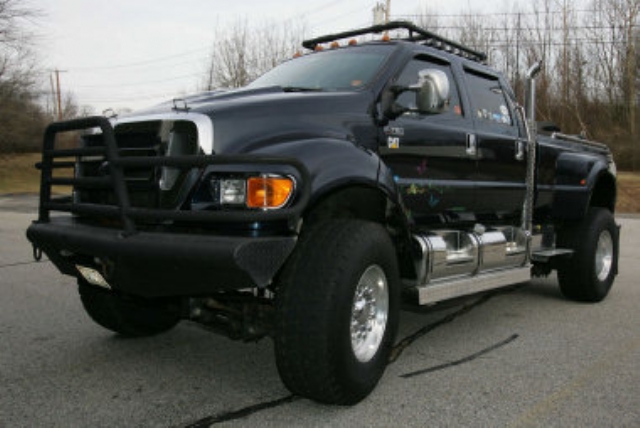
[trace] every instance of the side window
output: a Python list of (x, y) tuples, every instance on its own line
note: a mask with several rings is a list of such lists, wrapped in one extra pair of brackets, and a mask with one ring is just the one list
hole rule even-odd
[[(422, 117), (437, 117), (440, 121), (443, 117), (459, 117), (463, 115), (463, 112), (456, 83), (451, 70), (450, 64), (445, 61), (421, 55), (411, 60), (402, 71), (397, 79), (396, 84), (402, 86), (408, 86), (418, 83), (418, 74), (421, 70), (428, 69), (437, 69), (443, 71), (448, 77), (450, 84), (450, 94), (449, 107), (448, 111), (440, 115), (434, 116), (419, 116)], [(397, 103), (403, 106), (411, 107), (415, 107), (415, 94), (409, 93), (403, 93), (397, 98)], [(404, 115), (416, 115), (416, 113), (407, 113)]]
[(507, 99), (500, 84), (498, 78), (474, 72), (466, 69), (466, 75), (468, 86), (468, 92), (471, 100), (473, 111), (471, 112), (477, 121), (492, 125), (513, 126), (513, 120)]

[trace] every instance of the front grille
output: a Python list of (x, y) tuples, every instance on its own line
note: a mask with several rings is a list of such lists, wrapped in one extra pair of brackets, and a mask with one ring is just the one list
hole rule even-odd
[[(96, 219), (114, 217), (118, 212), (124, 197), (129, 208), (178, 210), (187, 191), (186, 187), (196, 179), (198, 172), (193, 168), (179, 168), (163, 165), (161, 160), (173, 156), (192, 156), (198, 154), (198, 135), (196, 125), (187, 121), (149, 121), (120, 124), (114, 128), (103, 118), (98, 118), (109, 131), (81, 135), (75, 147), (60, 149), (56, 147), (66, 142), (64, 138), (55, 139), (53, 135), (43, 154), (43, 167), (48, 165), (47, 172), (43, 171), (43, 185), (47, 185), (54, 196), (52, 201), (54, 209), (74, 212), (79, 215)], [(170, 183), (160, 186), (162, 177), (171, 177)], [(149, 219), (146, 223), (157, 223), (158, 219)], [(119, 182), (123, 187), (118, 190)]]
[[(159, 168), (150, 166), (124, 168), (123, 173), (129, 195), (130, 202), (133, 207), (150, 208), (160, 208), (160, 194), (158, 184)], [(118, 148), (118, 157), (123, 158), (139, 158), (162, 156), (162, 144), (158, 136), (151, 134), (121, 134), (116, 136)], [(108, 161), (105, 154), (89, 156), (77, 156), (75, 166), (75, 177), (80, 178), (93, 178), (97, 180), (104, 179), (109, 185), (111, 181)], [(76, 185), (73, 189), (75, 201), (81, 203), (112, 205), (117, 205), (116, 195), (112, 186), (87, 188)], [(104, 140), (102, 134), (82, 136), (81, 145), (87, 148), (97, 148), (104, 147)]]

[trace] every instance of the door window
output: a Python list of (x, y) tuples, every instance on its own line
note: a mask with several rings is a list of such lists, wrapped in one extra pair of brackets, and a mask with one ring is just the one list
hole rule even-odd
[[(440, 121), (443, 117), (459, 117), (463, 116), (463, 112), (456, 83), (452, 73), (450, 64), (445, 61), (422, 55), (411, 60), (405, 67), (397, 79), (396, 84), (400, 86), (409, 86), (418, 83), (418, 74), (421, 70), (428, 69), (435, 69), (443, 71), (448, 77), (450, 85), (450, 96), (448, 109), (445, 113), (432, 116), (423, 116), (413, 112), (405, 113), (405, 116), (419, 116), (422, 118), (437, 117)], [(414, 93), (406, 92), (398, 96), (397, 103), (405, 107), (415, 107), (416, 97)]]
[(467, 70), (466, 75), (468, 86), (468, 91), (473, 107), (472, 116), (480, 123), (486, 125), (497, 125), (505, 127), (511, 127), (514, 123), (510, 108), (503, 90), (497, 77), (480, 74), (473, 71)]

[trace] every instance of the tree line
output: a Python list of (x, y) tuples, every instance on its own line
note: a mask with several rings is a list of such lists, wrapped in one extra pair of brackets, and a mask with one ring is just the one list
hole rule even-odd
[[(444, 16), (427, 8), (405, 18), (420, 26), (488, 54), (488, 63), (505, 73), (522, 103), (525, 71), (536, 61), (543, 60), (544, 66), (537, 85), (537, 117), (542, 121), (554, 122), (565, 133), (576, 134), (607, 143), (611, 147), (620, 168), (640, 170), (640, 131), (638, 106), (640, 99), (640, 0), (590, 0), (578, 3), (568, 0), (535, 0), (526, 3), (518, 2), (513, 10), (497, 13), (468, 13)], [(204, 74), (203, 89), (242, 87), (278, 63), (289, 58), (297, 51), (305, 35), (305, 27), (290, 28), (286, 25), (265, 25), (261, 31), (255, 31), (244, 21), (239, 21), (216, 36)]]
[(541, 120), (555, 122), (565, 133), (578, 134), (605, 142), (611, 147), (620, 168), (636, 170), (640, 169), (640, 114), (637, 109), (640, 102), (640, 0), (591, 0), (577, 3), (569, 0), (533, 0), (523, 9), (487, 15), (473, 14), (443, 17), (426, 9), (416, 16), (419, 25), (433, 30), (488, 54), (490, 64), (503, 71), (522, 101), (524, 88), (524, 75), (527, 68), (537, 60), (542, 60), (544, 65), (537, 87), (537, 117)]
[[(513, 9), (498, 13), (467, 13), (444, 15), (425, 8), (408, 17), (393, 17), (413, 21), (418, 25), (488, 54), (489, 64), (504, 72), (522, 102), (525, 70), (534, 62), (543, 59), (543, 71), (538, 80), (537, 97), (537, 112), (539, 120), (554, 121), (565, 133), (578, 134), (609, 144), (621, 169), (640, 169), (640, 112), (640, 0), (585, 0), (578, 3), (568, 0), (533, 0), (513, 4)], [(40, 12), (28, 7), (20, 0), (0, 0), (0, 130), (0, 152), (37, 151), (45, 124), (54, 119), (52, 109), (42, 102), (43, 88), (48, 86), (49, 74), (40, 67), (33, 49), (36, 38), (28, 29), (30, 21), (41, 18)], [(210, 53), (204, 63), (199, 89), (208, 90), (242, 87), (263, 73), (301, 50), (301, 42), (308, 33), (305, 24), (267, 23), (257, 27), (244, 20), (239, 20), (229, 26), (216, 29)], [(62, 117), (69, 118), (82, 114), (70, 96), (66, 97)]]
[(39, 82), (38, 67), (36, 56), (33, 51), (34, 35), (26, 29), (30, 21), (38, 17), (39, 11), (23, 6), (18, 0), (0, 0), (0, 153), (32, 150), (40, 140), (47, 118), (38, 101)]
[(0, 0), (0, 153), (31, 152), (39, 151), (41, 147), (42, 135), (47, 124), (59, 118), (66, 119), (87, 115), (88, 110), (79, 107), (72, 93), (61, 94), (60, 112), (57, 112), (58, 106), (51, 102), (49, 88), (52, 70), (44, 70), (40, 62), (36, 50), (39, 35), (32, 30), (36, 23), (44, 17), (44, 13), (24, 0)]

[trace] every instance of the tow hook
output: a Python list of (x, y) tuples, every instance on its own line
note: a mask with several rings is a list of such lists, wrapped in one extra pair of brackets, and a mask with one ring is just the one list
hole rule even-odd
[(33, 245), (33, 256), (36, 262), (40, 262), (42, 258), (42, 249), (38, 247), (35, 245)]

